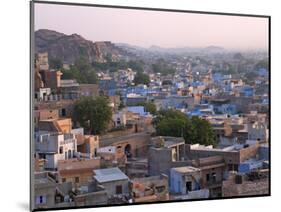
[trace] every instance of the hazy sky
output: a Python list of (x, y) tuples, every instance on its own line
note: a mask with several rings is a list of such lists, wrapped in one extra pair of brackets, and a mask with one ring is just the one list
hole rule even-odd
[(77, 33), (89, 40), (96, 41), (108, 41), (131, 44), (146, 47), (153, 45), (164, 47), (204, 47), (212, 45), (221, 46), (225, 48), (245, 49), (268, 48), (268, 19), (264, 18), (199, 14), (189, 13), (183, 13), (120, 9), (90, 7), (80, 6), (58, 5), (45, 4), (35, 3), (35, 30), (42, 29), (49, 29), (68, 34)]

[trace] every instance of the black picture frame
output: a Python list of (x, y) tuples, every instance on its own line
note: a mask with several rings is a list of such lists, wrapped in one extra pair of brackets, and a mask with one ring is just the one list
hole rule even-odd
[[(271, 145), (272, 147), (271, 140), (271, 15), (246, 14), (234, 13), (221, 12), (203, 11), (185, 10), (158, 8), (135, 7), (129, 6), (109, 5), (95, 4), (62, 2), (33, 0), (28, 3), (30, 3), (30, 67), (30, 98), (30, 124), (30, 143), (29, 141), (30, 148), (30, 153), (29, 157), (30, 165), (30, 210), (33, 211), (40, 211), (63, 210), (72, 209), (93, 208), (108, 207), (125, 206), (146, 205), (153, 204), (176, 203), (185, 202), (217, 200), (234, 199), (261, 197), (266, 197), (271, 196)], [(223, 197), (203, 199), (177, 200), (173, 200), (157, 202), (145, 202), (137, 203), (121, 204), (99, 205), (86, 206), (68, 207), (51, 208), (41, 209), (37, 209), (33, 208), (34, 195), (33, 188), (33, 149), (33, 142), (34, 138), (33, 133), (34, 133), (33, 120), (34, 105), (33, 98), (34, 87), (33, 83), (34, 69), (33, 67), (35, 58), (34, 57), (35, 54), (34, 49), (34, 5), (38, 4), (66, 5), (71, 6), (81, 6), (97, 8), (101, 8), (124, 9), (152, 11), (163, 12), (188, 13), (202, 14), (213, 15), (236, 16), (264, 18), (268, 20), (268, 46), (269, 70), (268, 68), (269, 76), (269, 121), (268, 125), (269, 133), (268, 137), (269, 149), (269, 190), (268, 194), (256, 195), (251, 195), (228, 197)]]

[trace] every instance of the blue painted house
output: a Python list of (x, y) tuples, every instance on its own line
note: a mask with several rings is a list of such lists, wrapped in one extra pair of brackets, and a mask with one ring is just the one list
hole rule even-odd
[(110, 96), (112, 96), (116, 95), (117, 87), (117, 83), (113, 80), (99, 80), (99, 89), (105, 93), (106, 94)]
[(263, 164), (264, 160), (258, 160), (250, 159), (241, 163), (240, 164), (238, 168), (238, 171), (241, 173), (248, 173), (252, 171), (253, 170), (255, 170), (263, 167)]
[(258, 75), (261, 77), (265, 77), (268, 76), (268, 70), (264, 68), (260, 68), (258, 71)]
[(182, 167), (172, 168), (170, 171), (170, 191), (171, 193), (184, 195), (189, 193), (193, 191), (200, 190), (200, 186), (201, 172), (199, 168), (197, 168), (190, 166), (184, 166), (186, 167)]
[(244, 96), (248, 97), (252, 97), (254, 94), (254, 88), (250, 86), (244, 86), (242, 89), (241, 93), (245, 95)]
[(151, 114), (148, 112), (146, 112), (144, 106), (131, 106), (127, 107), (127, 110), (133, 113), (137, 113), (141, 115), (139, 116), (145, 116)]

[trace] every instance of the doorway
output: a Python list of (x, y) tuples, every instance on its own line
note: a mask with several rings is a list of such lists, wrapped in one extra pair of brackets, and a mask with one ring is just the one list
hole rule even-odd
[(126, 156), (128, 157), (126, 158), (131, 158), (132, 157), (131, 150), (131, 145), (129, 144), (128, 143), (125, 147), (124, 151)]
[(192, 191), (192, 182), (188, 181), (187, 183), (186, 181), (186, 193), (187, 195), (189, 191)]

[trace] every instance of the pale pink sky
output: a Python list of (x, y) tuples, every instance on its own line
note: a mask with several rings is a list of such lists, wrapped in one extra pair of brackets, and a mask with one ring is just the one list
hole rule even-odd
[(157, 45), (163, 47), (205, 47), (211, 45), (221, 46), (225, 48), (243, 49), (268, 48), (268, 18), (236, 16), (185, 13), (165, 12), (156, 11), (104, 8), (80, 6), (58, 5), (35, 3), (35, 30), (42, 29), (49, 29), (68, 34), (77, 33), (89, 40), (96, 41), (101, 41), (108, 40), (113, 42), (126, 43), (146, 47), (153, 45)]

